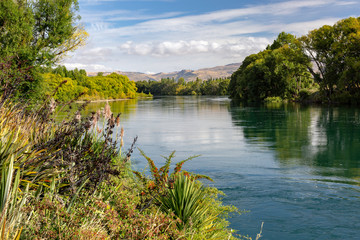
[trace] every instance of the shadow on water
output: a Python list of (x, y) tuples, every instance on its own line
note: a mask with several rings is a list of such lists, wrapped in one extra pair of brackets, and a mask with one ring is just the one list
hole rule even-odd
[(283, 104), (247, 105), (232, 102), (229, 110), (231, 114), (233, 124), (241, 129), (247, 142), (254, 144), (261, 144), (275, 151), (279, 163), (284, 166), (292, 166), (302, 165), (310, 167), (313, 175), (350, 178), (357, 181), (350, 181), (349, 183), (359, 185), (360, 175), (360, 109), (349, 107), (326, 107), (302, 106), (298, 104)]

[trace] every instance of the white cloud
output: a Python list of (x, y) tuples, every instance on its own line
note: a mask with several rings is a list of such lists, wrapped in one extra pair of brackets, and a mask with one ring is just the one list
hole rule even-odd
[(178, 41), (151, 42), (143, 43), (139, 43), (139, 44), (129, 41), (119, 46), (119, 49), (126, 53), (130, 55), (145, 55), (158, 57), (176, 55), (190, 55), (208, 53), (231, 56), (237, 56), (256, 50), (260, 50), (265, 48), (270, 42), (267, 38), (255, 38), (251, 37), (245, 38), (244, 37), (237, 40), (238, 41), (216, 42), (209, 41), (203, 40), (194, 40), (186, 41), (182, 40)]
[[(358, 4), (360, 2), (335, 0), (307, 0), (303, 1), (290, 1), (248, 6), (236, 9), (228, 9), (193, 15), (188, 15), (184, 12), (163, 12), (153, 14), (146, 9), (129, 10), (121, 9), (114, 9), (110, 11), (96, 11), (80, 12), (85, 22), (90, 35), (89, 44), (75, 53), (72, 58), (65, 61), (69, 64), (81, 63), (92, 69), (104, 67), (114, 70), (164, 72), (189, 68), (196, 69), (202, 67), (208, 67), (242, 61), (247, 55), (258, 52), (271, 43), (278, 33), (285, 31), (301, 36), (311, 30), (326, 24), (332, 25), (343, 17), (334, 17), (334, 10), (354, 8), (353, 4)], [(83, 0), (82, 2), (94, 3), (102, 1)]]
[(96, 64), (92, 64), (74, 63), (64, 63), (64, 65), (67, 69), (72, 70), (76, 68), (81, 69), (85, 69), (89, 72), (109, 71), (111, 71), (111, 68), (104, 66), (106, 65)]
[[(147, 16), (155, 19), (144, 21), (140, 23), (123, 27), (109, 28), (99, 32), (93, 33), (96, 40), (105, 38), (122, 39), (128, 38), (128, 40), (135, 41), (139, 38), (147, 38), (149, 37), (159, 39), (168, 38), (165, 40), (173, 41), (176, 39), (197, 39), (195, 40), (207, 39), (211, 40), (219, 37), (226, 38), (240, 35), (258, 33), (269, 33), (273, 34), (283, 31), (285, 25), (296, 24), (302, 22), (312, 22), (302, 20), (301, 16), (296, 16), (295, 13), (299, 13), (306, 8), (321, 8), (333, 4), (345, 3), (343, 1), (329, 0), (320, 0), (316, 1), (291, 1), (250, 7), (238, 9), (233, 9), (217, 11), (203, 14), (178, 17)], [(303, 29), (301, 33), (307, 33), (311, 28), (309, 29)], [(290, 32), (300, 33), (301, 32), (297, 30), (293, 32), (290, 28)], [(178, 13), (168, 13), (175, 15)]]
[(343, 6), (349, 5), (353, 5), (358, 4), (358, 2), (352, 1), (344, 1), (342, 2), (337, 2), (336, 5)]
[[(339, 19), (335, 18), (324, 18), (326, 19), (313, 20), (315, 21), (302, 22), (287, 24), (283, 24), (281, 28), (282, 29), (284, 29), (282, 31), (295, 33), (296, 34), (299, 36), (303, 35), (308, 33), (308, 31), (318, 28), (324, 25), (332, 25), (336, 23)], [(277, 29), (280, 27), (278, 26), (275, 28)]]

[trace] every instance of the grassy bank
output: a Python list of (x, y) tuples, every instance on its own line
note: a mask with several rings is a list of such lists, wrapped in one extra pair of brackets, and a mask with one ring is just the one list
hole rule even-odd
[(229, 224), (227, 220), (231, 212), (238, 212), (234, 207), (222, 205), (221, 192), (203, 184), (208, 177), (190, 173), (182, 169), (183, 164), (193, 158), (186, 159), (177, 163), (173, 171), (169, 169), (174, 157), (174, 153), (164, 159), (164, 166), (157, 168), (152, 159), (142, 152), (143, 156), (149, 162), (150, 176), (131, 170), (131, 153), (135, 150), (136, 138), (128, 151), (123, 151), (124, 147), (123, 138), (124, 130), (121, 126), (120, 116), (114, 116), (108, 104), (102, 112), (95, 112), (88, 116), (82, 116), (78, 113), (59, 123), (54, 121), (54, 101), (46, 101), (35, 109), (30, 109), (23, 105), (16, 104), (6, 100), (0, 107), (0, 149), (1, 171), (0, 197), (1, 217), (1, 239), (233, 239), (241, 238), (228, 228)]

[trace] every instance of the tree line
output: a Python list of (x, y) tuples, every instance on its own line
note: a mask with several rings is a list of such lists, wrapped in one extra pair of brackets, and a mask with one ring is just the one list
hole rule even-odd
[(128, 77), (114, 73), (106, 76), (97, 75), (99, 76), (88, 77), (85, 70), (81, 69), (67, 70), (65, 66), (58, 66), (57, 68), (49, 69), (42, 74), (41, 88), (45, 95), (51, 95), (54, 91), (54, 99), (63, 102), (69, 101), (75, 98), (83, 100), (112, 99), (134, 98), (138, 96), (136, 86), (134, 81), (130, 81)]
[(204, 81), (198, 78), (194, 81), (185, 82), (184, 78), (179, 78), (178, 80), (167, 78), (165, 78), (160, 81), (147, 80), (141, 81), (137, 81), (136, 85), (138, 92), (143, 93), (155, 95), (219, 95), (221, 96), (228, 95), (228, 87), (230, 82), (230, 78), (225, 78), (209, 79)]
[(300, 100), (309, 99), (316, 102), (323, 102), (360, 103), (360, 18), (355, 18), (352, 17), (338, 21), (334, 26), (325, 25), (318, 29), (312, 30), (306, 36), (297, 37), (291, 34), (282, 32), (278, 36), (276, 40), (264, 50), (258, 53), (246, 57), (239, 69), (232, 75), (229, 89), (231, 98), (236, 99), (241, 99), (247, 101), (263, 101), (270, 98), (278, 98), (292, 100)]

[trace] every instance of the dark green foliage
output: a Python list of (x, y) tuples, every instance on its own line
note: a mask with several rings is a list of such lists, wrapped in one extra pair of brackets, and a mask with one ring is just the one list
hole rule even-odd
[[(67, 52), (71, 51), (84, 43), (87, 33), (76, 25), (79, 18), (76, 12), (78, 8), (77, 0), (38, 0), (34, 1), (22, 0), (1, 0), (0, 5), (0, 62), (10, 62), (12, 70), (18, 70), (20, 74), (28, 76), (23, 79), (21, 87), (18, 86), (16, 96), (20, 93), (28, 98), (36, 99), (43, 94), (39, 86), (41, 78), (38, 74), (43, 66), (51, 66), (65, 56)], [(17, 78), (10, 74), (8, 78)]]
[(216, 189), (204, 186), (198, 179), (206, 179), (212, 181), (212, 179), (207, 176), (190, 173), (181, 169), (186, 162), (198, 156), (193, 156), (186, 159), (175, 164), (174, 171), (170, 174), (170, 167), (172, 160), (175, 156), (175, 152), (172, 152), (168, 157), (164, 157), (166, 161), (162, 168), (157, 168), (153, 160), (147, 156), (140, 149), (140, 153), (145, 157), (148, 162), (151, 176), (147, 177), (139, 172), (133, 171), (142, 184), (142, 189), (139, 208), (141, 212), (157, 205), (163, 212), (168, 214), (176, 220), (176, 225), (179, 230), (184, 232), (186, 237), (190, 237), (196, 239), (234, 239), (232, 232), (226, 229), (229, 223), (226, 219), (229, 217), (229, 213), (238, 211), (233, 207), (223, 206), (219, 198), (222, 193)]
[(78, 4), (76, 0), (39, 0), (35, 1), (15, 0), (4, 0), (0, 2), (0, 27), (2, 30), (0, 33), (0, 57), (15, 57), (14, 61), (19, 62), (28, 66), (37, 66), (51, 64), (58, 60), (59, 57), (65, 53), (63, 48), (59, 48), (71, 38), (77, 29), (75, 26), (76, 22), (79, 18), (76, 14)]
[(347, 99), (355, 98), (358, 99), (360, 88), (360, 59), (360, 17), (356, 18), (352, 17), (338, 21), (333, 27), (326, 25), (318, 29), (313, 30), (307, 35), (301, 38), (304, 49), (316, 66), (310, 69), (315, 81), (319, 83), (321, 89), (325, 94), (329, 102), (337, 98), (337, 94), (341, 99), (340, 95), (344, 96), (348, 95)]
[(228, 88), (230, 80), (229, 78), (221, 79), (210, 79), (206, 81), (202, 81), (200, 78), (195, 81), (185, 82), (183, 78), (180, 78), (177, 82), (173, 79), (163, 79), (159, 82), (151, 80), (145, 81), (136, 81), (137, 92), (150, 93), (153, 95), (219, 95), (221, 96), (228, 95)]
[(29, 87), (28, 84), (34, 80), (30, 73), (29, 68), (24, 67), (22, 68), (14, 64), (11, 58), (7, 59), (0, 59), (0, 93), (2, 97), (0, 104), (2, 105), (6, 99), (13, 98), (17, 98), (20, 93), (19, 89), (25, 89)]
[(296, 99), (300, 90), (310, 86), (312, 82), (308, 69), (310, 62), (306, 56), (302, 51), (299, 41), (291, 34), (281, 33), (272, 45), (268, 46), (266, 50), (246, 57), (239, 69), (232, 75), (230, 83), (230, 96), (235, 99), (241, 99), (247, 101), (262, 101), (267, 98), (272, 97), (279, 97), (285, 99)]
[[(300, 38), (296, 38), (290, 34), (280, 33), (277, 39), (263, 51), (257, 54), (251, 55), (245, 59), (240, 67), (232, 76), (229, 89), (231, 97), (249, 101), (262, 101), (267, 98), (272, 97), (280, 97), (284, 99), (306, 101), (312, 99), (317, 102), (360, 103), (360, 44), (360, 18), (355, 18), (351, 17), (346, 19), (341, 20), (331, 27), (327, 25), (309, 32), (309, 34)], [(320, 86), (320, 94), (308, 97), (303, 95), (302, 90), (309, 91), (311, 88)], [(319, 85), (312, 85), (313, 80)]]

